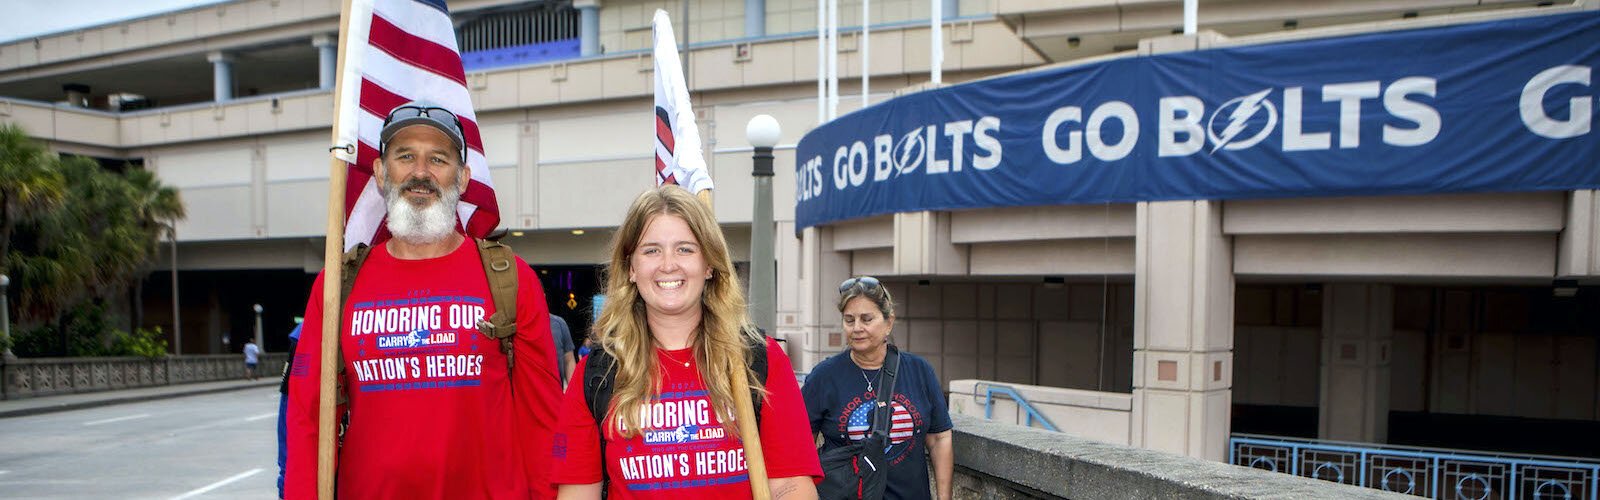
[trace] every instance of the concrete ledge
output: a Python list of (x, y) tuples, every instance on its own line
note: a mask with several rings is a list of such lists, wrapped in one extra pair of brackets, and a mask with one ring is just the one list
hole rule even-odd
[(1015, 425), (996, 423), (964, 415), (951, 415), (955, 425), (954, 444), (957, 473), (955, 498), (1015, 498), (1044, 495), (1066, 498), (1165, 498), (1220, 499), (1266, 498), (1322, 499), (1345, 498), (1401, 499), (1414, 497), (1197, 459), (1156, 451), (1118, 446)]
[(255, 381), (227, 381), (194, 383), (78, 394), (0, 401), (0, 419), (27, 416), (130, 403), (175, 398), (265, 387), (276, 387), (281, 383), (278, 377), (263, 377)]

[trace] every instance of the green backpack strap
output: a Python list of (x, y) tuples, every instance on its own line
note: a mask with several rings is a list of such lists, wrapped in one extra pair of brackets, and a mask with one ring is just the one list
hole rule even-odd
[(494, 232), (483, 239), (476, 240), (483, 266), (495, 307), (495, 313), (488, 318), (479, 322), (477, 326), (482, 334), (499, 340), (509, 367), (514, 365), (512, 348), (516, 332), (518, 277), (518, 272), (515, 255), (511, 248), (499, 241), (507, 232), (503, 229)]
[[(371, 247), (364, 243), (360, 243), (354, 248), (344, 253), (341, 263), (341, 298), (340, 303), (341, 311), (334, 314), (342, 314), (342, 309), (349, 307), (348, 301), (356, 281), (358, 273), (371, 251)], [(338, 377), (336, 377), (337, 389), (337, 405), (344, 405), (348, 403), (348, 396), (344, 386), (343, 378), (345, 367), (342, 350), (335, 350), (338, 354)], [(325, 336), (329, 332), (323, 332)]]

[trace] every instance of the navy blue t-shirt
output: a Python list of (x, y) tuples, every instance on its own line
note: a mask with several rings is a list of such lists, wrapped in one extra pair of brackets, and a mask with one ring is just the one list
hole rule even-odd
[[(952, 425), (941, 385), (930, 364), (920, 357), (901, 351), (902, 358), (892, 401), (893, 413), (889, 435), (890, 445), (884, 454), (890, 463), (885, 499), (931, 499), (925, 436), (950, 430)], [(879, 370), (864, 370), (855, 365), (846, 350), (819, 363), (807, 377), (802, 391), (812, 431), (823, 435), (822, 452), (844, 446), (867, 435), (879, 386)], [(868, 390), (869, 380), (874, 390)]]

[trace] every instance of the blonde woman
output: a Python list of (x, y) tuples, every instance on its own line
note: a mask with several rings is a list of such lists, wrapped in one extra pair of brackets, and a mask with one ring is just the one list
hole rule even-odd
[(604, 309), (593, 328), (600, 347), (578, 366), (564, 397), (553, 450), (555, 467), (553, 477), (561, 499), (599, 499), (603, 486), (611, 498), (750, 498), (751, 491), (741, 443), (733, 419), (732, 385), (727, 375), (732, 366), (744, 371), (754, 396), (770, 488), (775, 499), (815, 499), (814, 478), (822, 476), (800, 395), (788, 358), (775, 342), (758, 333), (747, 321), (744, 300), (723, 235), (709, 209), (680, 187), (668, 185), (648, 191), (634, 201), (612, 241)]

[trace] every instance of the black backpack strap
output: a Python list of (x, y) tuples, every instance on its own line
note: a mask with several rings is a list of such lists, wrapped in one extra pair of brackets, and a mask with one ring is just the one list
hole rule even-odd
[(601, 468), (602, 477), (601, 484), (602, 497), (607, 496), (608, 470), (605, 464), (606, 438), (605, 418), (610, 406), (615, 380), (615, 361), (603, 348), (595, 347), (586, 359), (583, 386), (585, 399), (598, 430), (598, 448), (602, 463)]
[[(750, 346), (750, 367), (763, 387), (765, 386), (768, 376), (768, 355), (766, 342), (768, 338), (764, 334), (760, 338), (760, 343)], [(761, 408), (764, 401), (762, 391), (751, 387), (751, 403), (757, 427), (759, 430), (761, 422)]]
[(893, 412), (893, 395), (902, 356), (891, 343), (888, 348), (885, 360), (880, 371), (880, 386), (881, 391), (877, 396), (877, 406), (874, 410), (874, 421), (871, 428), (871, 438), (876, 439), (882, 442), (887, 436)]

